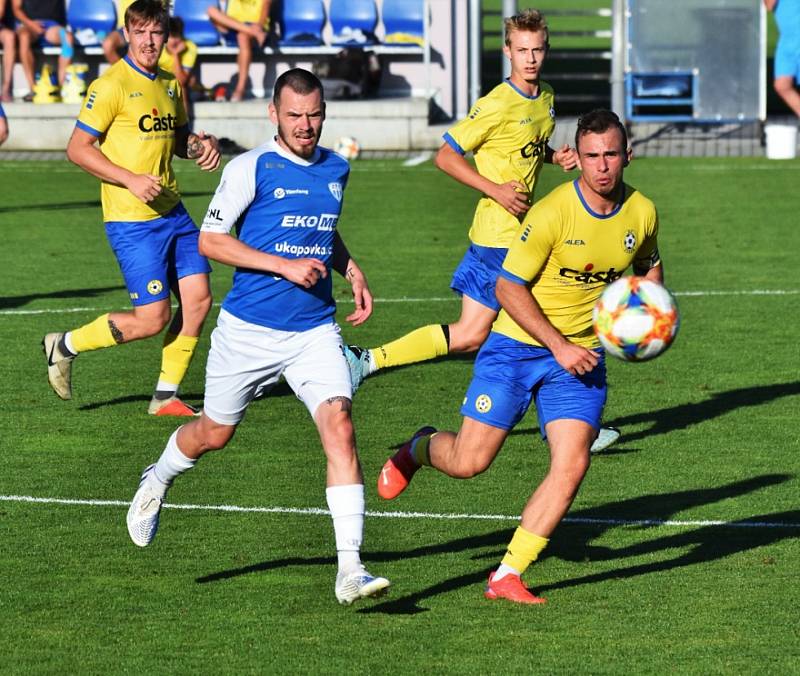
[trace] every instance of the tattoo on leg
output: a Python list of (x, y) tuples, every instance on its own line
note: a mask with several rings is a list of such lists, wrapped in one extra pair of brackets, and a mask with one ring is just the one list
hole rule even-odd
[(123, 334), (119, 328), (115, 324), (112, 320), (108, 321), (109, 328), (116, 343), (119, 344), (124, 342), (124, 338)]
[(351, 412), (352, 408), (352, 403), (350, 398), (342, 396), (338, 396), (327, 399), (327, 403), (332, 405), (337, 402), (341, 402), (341, 411)]

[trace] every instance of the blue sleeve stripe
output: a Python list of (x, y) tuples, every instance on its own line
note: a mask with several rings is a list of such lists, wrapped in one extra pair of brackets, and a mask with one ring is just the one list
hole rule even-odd
[(461, 147), (450, 134), (451, 133), (447, 132), (443, 136), (444, 141), (454, 150), (461, 155), (465, 155), (465, 151)]
[(501, 268), (498, 274), (499, 277), (502, 277), (510, 282), (525, 286), (529, 285), (529, 280), (526, 280), (515, 275), (509, 272), (505, 268)]
[(93, 136), (98, 137), (102, 136), (102, 132), (96, 130), (90, 126), (79, 120), (76, 123), (76, 127), (88, 133)]

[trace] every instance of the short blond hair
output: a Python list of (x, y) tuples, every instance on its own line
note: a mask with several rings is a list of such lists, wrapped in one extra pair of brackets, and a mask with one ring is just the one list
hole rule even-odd
[(515, 31), (539, 32), (543, 32), (545, 36), (545, 42), (549, 47), (549, 31), (545, 17), (539, 10), (530, 8), (521, 11), (515, 15), (504, 19), (505, 37), (505, 42), (506, 46), (510, 46), (510, 34)]

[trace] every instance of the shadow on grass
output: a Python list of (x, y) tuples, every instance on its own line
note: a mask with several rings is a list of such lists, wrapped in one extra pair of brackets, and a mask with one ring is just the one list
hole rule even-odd
[[(571, 513), (560, 528), (570, 530), (569, 538), (555, 537), (545, 555), (571, 561), (613, 561), (679, 547), (694, 547), (689, 552), (660, 562), (624, 567), (543, 586), (536, 591), (559, 589), (613, 579), (620, 579), (714, 560), (791, 537), (800, 537), (800, 510), (761, 515), (735, 522), (736, 525), (710, 525), (616, 549), (590, 546), (590, 542), (606, 531), (619, 525), (630, 525), (631, 521), (654, 522), (641, 524), (643, 529), (650, 529), (679, 512), (733, 498), (788, 481), (793, 476), (785, 474), (770, 474), (731, 483), (714, 488), (641, 496)], [(357, 612), (412, 615), (428, 611), (421, 604), (425, 600), (466, 587), (484, 583), (502, 555), (515, 529), (505, 528), (486, 533), (400, 551), (363, 552), (364, 561), (376, 563), (428, 557), (462, 551), (471, 553), (471, 561), (492, 560), (492, 564), (442, 581), (398, 598), (378, 602)], [(335, 565), (335, 557), (288, 557), (209, 574), (195, 579), (201, 584), (280, 568), (284, 566)]]
[[(112, 399), (85, 404), (79, 407), (80, 411), (90, 411), (105, 408), (111, 406), (123, 405), (135, 402), (149, 402), (152, 395), (137, 394), (135, 395), (128, 395)], [(276, 397), (295, 396), (293, 391), (284, 381), (280, 381), (269, 393), (258, 395), (250, 405), (258, 405), (257, 402), (261, 399), (267, 399)], [(201, 392), (195, 392), (187, 393), (181, 392), (179, 397), (188, 403), (192, 404), (196, 403), (201, 406), (205, 395)]]
[(31, 294), (18, 296), (0, 297), (0, 309), (17, 308), (35, 300), (46, 299), (73, 298), (93, 298), (98, 297), (106, 293), (125, 289), (125, 285), (118, 285), (104, 287), (62, 290), (43, 293)]
[[(800, 395), (800, 381), (787, 383), (764, 385), (735, 389), (714, 394), (708, 399), (700, 402), (683, 404), (663, 409), (647, 411), (603, 421), (603, 424), (621, 428), (623, 433), (617, 444), (625, 444), (689, 427), (743, 408), (758, 406), (782, 397)], [(511, 431), (509, 436), (538, 433), (538, 428), (517, 428)], [(613, 448), (602, 452), (603, 456), (634, 452), (637, 449)], [(626, 433), (625, 426), (650, 423), (650, 428), (632, 433)]]

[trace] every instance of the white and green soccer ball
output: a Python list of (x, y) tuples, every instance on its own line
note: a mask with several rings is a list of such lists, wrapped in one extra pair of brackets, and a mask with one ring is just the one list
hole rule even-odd
[(628, 276), (615, 281), (604, 290), (593, 311), (593, 329), (608, 354), (625, 361), (644, 361), (652, 359), (663, 353), (672, 343), (677, 333), (680, 322), (678, 307), (672, 294), (662, 285), (639, 276)]
[(333, 150), (347, 160), (350, 161), (357, 159), (360, 153), (360, 146), (358, 142), (354, 137), (344, 136), (337, 139), (334, 146)]

